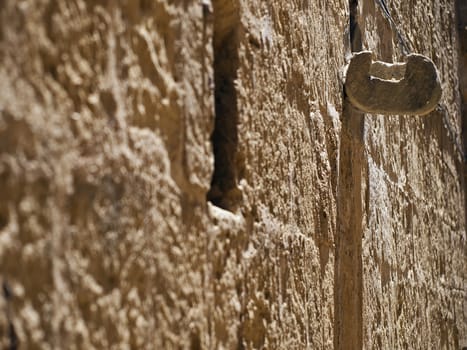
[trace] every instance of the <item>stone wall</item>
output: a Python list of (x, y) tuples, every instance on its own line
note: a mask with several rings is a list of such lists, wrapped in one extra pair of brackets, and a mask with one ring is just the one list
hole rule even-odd
[[(0, 2), (0, 269), (4, 297), (0, 297), (0, 348), (34, 349), (458, 349), (467, 345), (466, 305), (465, 160), (462, 139), (460, 77), (465, 75), (454, 1), (308, 0), (193, 0), (177, 1), (155, 0), (5, 0)], [(402, 61), (408, 51), (424, 54), (437, 63), (444, 94), (436, 111), (426, 116), (381, 116), (359, 113), (346, 101), (343, 85), (345, 67), (351, 52), (371, 49), (381, 61)]]

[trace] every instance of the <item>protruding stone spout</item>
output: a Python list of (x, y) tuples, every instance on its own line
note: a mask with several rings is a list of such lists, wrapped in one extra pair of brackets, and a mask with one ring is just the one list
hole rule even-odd
[(354, 54), (351, 60), (347, 72), (345, 86), (347, 97), (354, 106), (363, 112), (388, 115), (404, 114), (409, 115), (423, 115), (429, 113), (435, 108), (441, 97), (441, 87), (436, 67), (432, 61), (423, 55), (411, 54), (407, 57), (407, 62), (391, 64), (378, 61), (372, 61), (372, 53), (367, 50)]

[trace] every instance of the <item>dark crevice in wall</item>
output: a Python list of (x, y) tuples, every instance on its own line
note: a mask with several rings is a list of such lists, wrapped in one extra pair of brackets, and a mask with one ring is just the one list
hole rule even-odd
[[(456, 3), (457, 24), (458, 28), (459, 48), (459, 59), (458, 63), (459, 77), (459, 86), (461, 97), (462, 128), (462, 138), (463, 154), (467, 154), (467, 2), (464, 0), (457, 0)], [(464, 175), (463, 182), (465, 195), (464, 200), (465, 215), (467, 219), (467, 168), (466, 163), (467, 159), (463, 159), (463, 171)]]
[(191, 334), (191, 341), (190, 350), (198, 350), (202, 349), (201, 342), (201, 340), (198, 332)]
[(7, 336), (8, 338), (8, 345), (7, 350), (14, 350), (18, 349), (19, 343), (15, 328), (12, 319), (10, 307), (11, 302), (13, 296), (10, 288), (8, 283), (5, 280), (2, 285), (3, 295), (5, 299), (6, 307), (6, 315), (8, 326)]
[[(335, 272), (335, 293), (334, 297), (335, 315), (334, 328), (335, 350), (361, 350), (363, 345), (363, 324), (362, 311), (363, 279), (362, 266), (363, 204), (362, 181), (365, 177), (364, 164), (365, 166), (363, 141), (364, 115), (353, 108), (344, 93), (339, 158), (339, 168), (337, 206), (337, 226)], [(362, 36), (358, 13), (359, 7), (358, 0), (349, 0), (349, 36), (345, 44), (353, 52), (362, 51)]]
[(362, 51), (362, 39), (360, 26), (358, 20), (358, 0), (350, 0), (349, 3), (350, 16), (349, 20), (350, 30), (350, 43), (351, 51), (353, 52)]
[(239, 63), (238, 51), (239, 39), (239, 27), (240, 21), (238, 7), (238, 3), (234, 1), (217, 0), (213, 1), (214, 23), (214, 35), (213, 39), (214, 57), (215, 110), (215, 126), (211, 138), (215, 161), (214, 171), (210, 190), (207, 195), (207, 199), (215, 205), (227, 210), (234, 211), (239, 202), (240, 194), (238, 187), (239, 158), (237, 153), (238, 139), (238, 118), (237, 95), (235, 85)]
[[(4, 203), (0, 203), (0, 231), (5, 228), (8, 224), (9, 222), (9, 218), (8, 207), (7, 207), (5, 202), (6, 202), (5, 198), (1, 198), (0, 200)], [(0, 185), (2, 182), (4, 181), (0, 181)]]

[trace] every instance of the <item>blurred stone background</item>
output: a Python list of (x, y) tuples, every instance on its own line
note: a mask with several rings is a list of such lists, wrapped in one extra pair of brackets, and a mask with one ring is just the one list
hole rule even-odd
[[(467, 346), (466, 296), (465, 141), (467, 89), (467, 6), (463, 0), (269, 0), (0, 0), (0, 279), (4, 290), (0, 300), (0, 348), (11, 349), (458, 349)], [(426, 55), (437, 64), (444, 93), (437, 109), (426, 116), (384, 116), (359, 113), (346, 102), (343, 85), (344, 70), (352, 51), (372, 50), (380, 61), (400, 62), (409, 51)]]

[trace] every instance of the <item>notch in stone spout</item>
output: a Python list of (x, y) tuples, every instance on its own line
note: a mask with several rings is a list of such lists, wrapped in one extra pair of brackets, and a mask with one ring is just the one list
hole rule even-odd
[(395, 115), (399, 114), (410, 115), (425, 115), (432, 111), (438, 103), (441, 97), (441, 85), (435, 64), (427, 57), (417, 54), (410, 54), (405, 63), (396, 63), (392, 64), (372, 60), (372, 53), (368, 51), (362, 51), (353, 55), (347, 70), (345, 85), (345, 89), (348, 99), (355, 107), (363, 112), (387, 115)]

